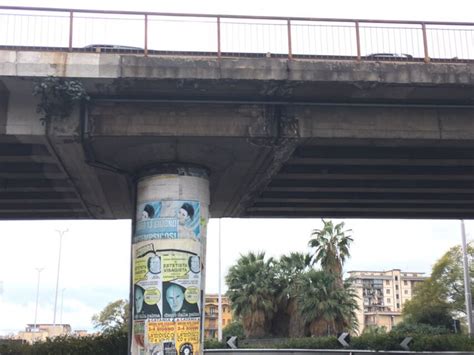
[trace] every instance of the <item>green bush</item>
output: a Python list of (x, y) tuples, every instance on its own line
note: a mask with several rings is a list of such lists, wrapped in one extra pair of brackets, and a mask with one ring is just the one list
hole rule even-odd
[(451, 330), (445, 327), (441, 326), (434, 326), (426, 324), (415, 324), (403, 322), (393, 327), (390, 333), (402, 336), (428, 335), (441, 335), (452, 334)]
[(309, 337), (305, 338), (297, 338), (289, 339), (284, 342), (279, 344), (279, 348), (298, 349), (337, 349), (342, 348), (342, 345), (338, 342), (336, 337)]
[(224, 326), (223, 333), (223, 339), (225, 339), (229, 336), (237, 336), (239, 340), (240, 339), (244, 339), (245, 337), (244, 329), (242, 323), (238, 321), (233, 321), (225, 327)]
[(350, 347), (354, 349), (365, 350), (403, 350), (399, 344), (404, 338), (397, 335), (391, 334), (375, 334), (367, 333), (357, 337), (353, 337), (351, 342)]
[(212, 339), (208, 339), (204, 341), (204, 349), (225, 349), (226, 347), (226, 346), (225, 342), (219, 342), (218, 340)]
[(415, 351), (474, 351), (474, 340), (464, 335), (437, 335), (433, 336), (422, 336), (414, 337), (412, 342), (409, 344), (410, 350)]
[[(5, 355), (108, 355), (127, 355), (127, 333), (117, 332), (113, 334), (77, 338), (73, 337), (60, 337), (31, 345), (8, 341), (0, 342), (0, 354)], [(443, 334), (439, 335), (413, 335), (413, 339), (409, 346), (411, 351), (474, 351), (474, 340), (464, 335)], [(320, 349), (339, 349), (343, 347), (335, 337), (312, 337), (310, 338), (299, 338), (274, 340), (272, 345), (263, 340), (260, 347), (257, 341), (251, 344), (253, 348), (265, 347), (269, 348)], [(402, 350), (400, 344), (406, 335), (390, 333), (386, 334), (364, 334), (358, 337), (353, 337), (350, 343), (350, 349), (367, 350)], [(205, 340), (204, 349), (221, 349), (226, 348), (226, 343), (215, 340)]]
[(74, 337), (58, 337), (41, 342), (38, 342), (32, 345), (27, 344), (9, 343), (4, 343), (0, 344), (0, 354), (17, 355), (86, 355), (94, 354), (95, 355), (127, 355), (128, 341), (127, 334), (123, 332), (117, 332), (106, 335), (102, 335), (83, 337), (78, 338)]

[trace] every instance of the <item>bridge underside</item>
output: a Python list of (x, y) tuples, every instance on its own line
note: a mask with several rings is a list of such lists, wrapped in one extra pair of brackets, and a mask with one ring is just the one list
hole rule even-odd
[[(428, 142), (412, 145), (381, 141), (343, 141), (307, 140), (304, 144), (298, 145), (290, 156), (273, 175), (265, 176), (267, 172), (251, 166), (260, 159), (252, 155), (252, 162), (241, 162), (231, 167), (223, 167), (224, 171), (211, 173), (211, 181), (215, 182), (213, 189), (213, 215), (240, 217), (339, 217), (374, 218), (474, 218), (474, 146)], [(88, 218), (129, 218), (133, 204), (132, 177), (96, 163), (85, 167), (92, 176), (71, 176), (71, 165), (77, 165), (77, 170), (83, 170), (85, 162), (64, 163), (62, 155), (45, 138), (20, 142), (2, 138), (0, 145), (0, 219), (37, 219)], [(267, 185), (249, 195), (245, 188), (252, 188), (252, 175), (269, 178)], [(92, 197), (82, 193), (84, 182), (78, 179), (86, 180), (94, 200), (100, 198), (105, 202), (101, 205), (90, 204)], [(233, 188), (219, 186), (219, 180), (224, 179), (226, 174), (232, 174)], [(230, 206), (234, 208), (235, 212), (221, 212)], [(66, 152), (70, 154), (81, 155), (83, 152)], [(239, 177), (247, 181), (237, 182)]]
[[(141, 58), (119, 56), (119, 77), (97, 78), (79, 75), (77, 67), (72, 75), (58, 75), (82, 81), (92, 99), (65, 119), (42, 124), (36, 111), (38, 100), (31, 95), (33, 83), (42, 76), (8, 74), (9, 66), (0, 67), (0, 219), (131, 218), (133, 209), (135, 179), (144, 171), (160, 164), (178, 163), (205, 166), (210, 173), (211, 217), (306, 217), (385, 218), (474, 218), (474, 84), (465, 76), (474, 77), (472, 65), (462, 63), (462, 68), (448, 65), (404, 64), (291, 63), (260, 58), (251, 63), (234, 60), (217, 65), (209, 59), (178, 61), (181, 69), (170, 70), (173, 59)], [(98, 58), (110, 69), (110, 61), (118, 56), (98, 54)], [(16, 71), (31, 70), (15, 62)], [(396, 69), (403, 73), (400, 77), (390, 72)], [(240, 70), (250, 65), (250, 73)], [(332, 72), (330, 77), (321, 65)], [(299, 80), (290, 78), (293, 71)]]

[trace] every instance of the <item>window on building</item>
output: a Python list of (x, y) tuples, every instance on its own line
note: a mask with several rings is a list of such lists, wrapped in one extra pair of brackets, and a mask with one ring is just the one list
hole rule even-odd
[(390, 294), (390, 289), (386, 289), (386, 294)]
[(398, 301), (399, 297), (399, 294), (396, 294), (396, 298)]
[(408, 295), (406, 294), (408, 294), (408, 290), (404, 290), (404, 294)]
[(397, 285), (395, 285), (395, 289), (398, 290), (399, 290), (399, 286)]
[(398, 276), (395, 276), (395, 281), (398, 281)]
[(406, 280), (404, 280), (404, 285), (407, 286), (408, 285), (408, 281)]
[(388, 280), (385, 281), (386, 285), (390, 285), (390, 281)]
[(391, 298), (387, 298), (387, 304), (391, 304)]
[(400, 304), (398, 302), (396, 305), (397, 309), (401, 308), (400, 307)]

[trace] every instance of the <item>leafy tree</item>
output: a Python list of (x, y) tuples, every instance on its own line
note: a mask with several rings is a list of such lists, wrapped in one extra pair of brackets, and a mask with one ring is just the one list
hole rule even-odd
[(320, 262), (322, 269), (328, 273), (336, 276), (336, 286), (341, 288), (343, 286), (342, 275), (343, 265), (345, 261), (350, 255), (349, 249), (350, 245), (353, 240), (349, 234), (352, 230), (344, 230), (344, 222), (335, 224), (330, 220), (328, 221), (322, 220), (323, 224), (323, 228), (313, 230), (311, 236), (313, 237), (308, 243), (310, 247), (315, 248), (312, 260), (313, 264)]
[[(435, 264), (432, 269), (431, 277), (430, 278), (434, 286), (440, 288), (440, 292), (444, 298), (451, 306), (453, 311), (465, 314), (466, 310), (465, 305), (465, 295), (462, 250), (460, 246), (455, 246), (448, 250)], [(474, 244), (472, 241), (467, 247), (467, 252), (471, 259), (474, 258)], [(471, 264), (470, 275), (471, 279), (474, 278), (474, 265)], [(473, 289), (470, 292), (474, 292), (474, 284), (472, 284)]]
[(301, 288), (298, 297), (298, 303), (299, 309), (304, 320), (309, 324), (309, 329), (312, 336), (324, 336), (335, 335), (344, 330), (357, 330), (357, 325), (355, 310), (358, 308), (355, 294), (351, 286), (350, 281), (346, 281), (341, 288), (335, 286), (337, 280), (335, 276), (323, 271), (310, 270), (301, 279)]
[[(434, 326), (439, 326), (451, 329), (453, 325), (453, 318), (459, 318), (459, 316), (465, 314), (465, 299), (464, 282), (461, 246), (455, 246), (447, 251), (433, 266), (431, 276), (416, 288), (414, 297), (405, 304), (403, 313), (405, 322), (413, 324), (424, 324)], [(468, 254), (474, 258), (474, 244), (471, 242), (468, 246)], [(472, 279), (474, 276), (474, 270), (471, 265), (470, 275)], [(474, 288), (470, 292), (474, 292)]]
[(265, 253), (260, 253), (256, 254), (251, 252), (246, 255), (242, 255), (235, 265), (230, 268), (226, 277), (226, 281), (228, 288), (227, 294), (231, 302), (234, 314), (242, 320), (245, 331), (246, 337), (260, 337), (269, 334), (271, 322), (276, 310), (275, 295), (279, 292), (276, 290), (275, 273), (273, 268), (274, 262), (272, 258), (265, 260)]
[(129, 309), (129, 303), (125, 300), (122, 299), (109, 303), (100, 313), (93, 315), (92, 320), (94, 327), (99, 329), (102, 333), (112, 333), (118, 331), (122, 331), (126, 332), (128, 327)]
[(451, 314), (452, 308), (444, 296), (444, 285), (441, 285), (430, 278), (418, 286), (415, 296), (409, 301), (405, 303), (403, 313), (404, 321), (409, 324), (423, 324), (433, 326), (440, 326), (450, 328), (452, 321), (452, 316)]

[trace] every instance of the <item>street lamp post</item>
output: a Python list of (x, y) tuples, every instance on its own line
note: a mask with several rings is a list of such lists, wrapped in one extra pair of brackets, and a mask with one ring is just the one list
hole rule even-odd
[(62, 288), (61, 298), (61, 302), (60, 317), (60, 324), (63, 324), (63, 312), (64, 296), (64, 292), (66, 289), (67, 288)]
[(40, 278), (40, 274), (43, 270), (45, 268), (36, 268), (37, 272), (37, 281), (36, 300), (35, 312), (34, 323), (34, 329), (35, 333), (37, 329), (37, 314), (38, 308), (39, 294)]
[(471, 286), (469, 268), (469, 264), (467, 254), (467, 247), (464, 220), (461, 220), (462, 243), (463, 265), (464, 278), (465, 296), (465, 302), (467, 318), (468, 328), (468, 335), (472, 337), (474, 334), (473, 326), (472, 303)]
[(60, 237), (59, 242), (59, 249), (58, 262), (57, 275), (56, 290), (55, 294), (54, 311), (53, 323), (53, 327), (55, 327), (56, 323), (57, 300), (58, 298), (59, 278), (60, 274), (61, 256), (62, 242), (62, 238), (65, 233), (69, 231), (67, 229), (63, 231), (57, 230), (55, 231), (58, 232)]

